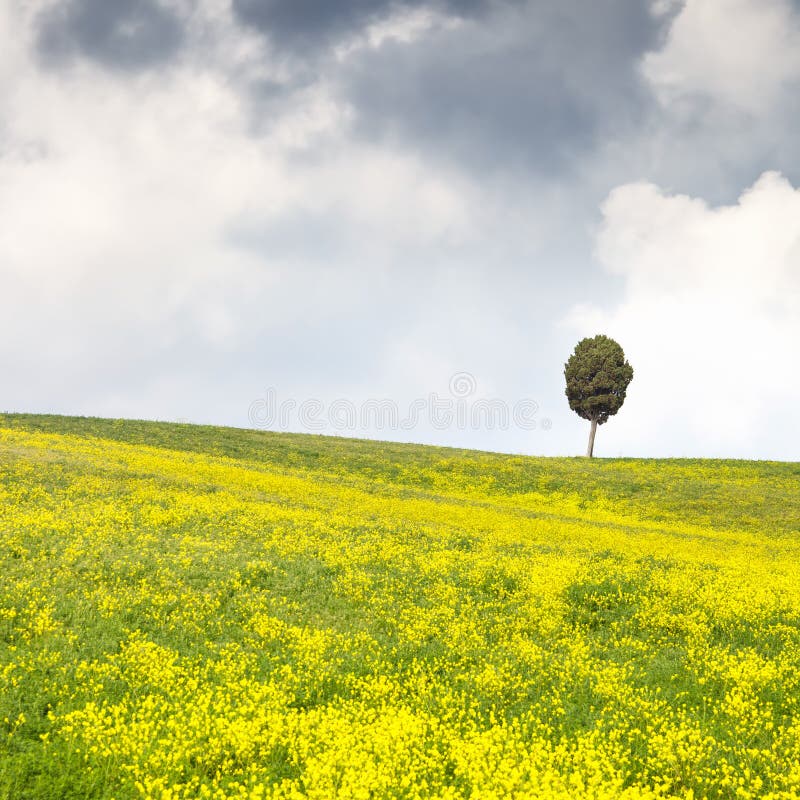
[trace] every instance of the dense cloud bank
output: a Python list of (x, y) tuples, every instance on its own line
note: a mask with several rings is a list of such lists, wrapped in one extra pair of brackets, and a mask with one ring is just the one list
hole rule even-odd
[(561, 368), (577, 336), (602, 331), (618, 337), (638, 370), (625, 407), (598, 435), (599, 454), (708, 455), (796, 458), (800, 439), (790, 424), (800, 382), (784, 365), (798, 332), (798, 243), (800, 12), (787, 0), (716, 0), (642, 3), (620, 0), (599, 6), (497, 0), (333, 3), (163, 0), (38, 2), (0, 2), (0, 173), (0, 363), (5, 379), (0, 408), (191, 419), (248, 425), (248, 407), (270, 387), (294, 398), (392, 398), (401, 405), (446, 390), (452, 373), (470, 371), (481, 397), (534, 398), (551, 429), (380, 431), (373, 435), (530, 452), (580, 453), (585, 431), (563, 399)]

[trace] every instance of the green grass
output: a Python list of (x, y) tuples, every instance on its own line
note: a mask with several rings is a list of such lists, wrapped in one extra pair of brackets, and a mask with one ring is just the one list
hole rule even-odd
[(790, 490), (800, 483), (800, 462), (784, 462), (719, 459), (539, 458), (430, 446), (304, 434), (266, 432), (235, 428), (158, 422), (47, 415), (0, 414), (0, 427), (85, 436), (268, 464), (273, 468), (310, 470), (323, 479), (327, 473), (338, 481), (388, 483), (411, 490), (480, 489), (499, 499), (526, 493), (566, 493), (588, 510), (600, 500), (607, 500), (620, 510), (642, 513), (648, 520), (676, 519), (717, 528), (735, 527), (774, 533), (800, 531), (800, 492)]
[[(0, 799), (160, 797), (161, 785), (193, 798), (204, 788), (235, 798), (259, 785), (269, 794), (285, 784), (314, 797), (372, 790), (375, 797), (430, 796), (448, 786), (460, 797), (504, 796), (513, 780), (519, 797), (574, 797), (569, 776), (601, 776), (582, 796), (665, 796), (787, 798), (800, 789), (800, 770), (792, 771), (800, 738), (800, 464), (763, 461), (540, 458), (380, 442), (166, 423), (0, 414)], [(564, 794), (536, 783), (547, 767), (564, 782)], [(94, 718), (93, 704), (119, 721), (112, 733)], [(391, 739), (379, 724), (397, 717), (405, 727)], [(139, 717), (151, 705), (156, 724), (144, 735)], [(505, 742), (506, 758), (495, 763), (494, 734)], [(402, 776), (411, 776), (411, 789), (398, 790)], [(195, 710), (198, 695), (210, 704)]]

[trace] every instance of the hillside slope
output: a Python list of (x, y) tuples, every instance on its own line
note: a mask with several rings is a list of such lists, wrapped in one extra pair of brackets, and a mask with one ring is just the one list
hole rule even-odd
[(427, 447), (161, 423), (0, 414), (0, 798), (274, 797), (796, 797), (800, 791), (800, 464), (731, 461), (538, 459)]

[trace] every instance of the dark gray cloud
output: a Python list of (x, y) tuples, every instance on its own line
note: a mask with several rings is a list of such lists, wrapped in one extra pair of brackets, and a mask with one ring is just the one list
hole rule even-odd
[(471, 15), (491, 5), (489, 0), (325, 0), (234, 0), (232, 6), (236, 16), (242, 23), (260, 31), (267, 36), (277, 48), (295, 50), (332, 43), (343, 36), (358, 31), (371, 22), (384, 18), (396, 10), (411, 9), (426, 6), (442, 9), (456, 15)]
[(88, 58), (107, 67), (124, 70), (142, 69), (163, 63), (177, 51), (183, 39), (183, 30), (180, 22), (174, 13), (154, 0), (72, 0), (55, 5), (40, 19), (37, 40), (38, 54), (45, 63), (59, 65), (77, 56)]
[[(251, 86), (259, 118), (274, 119), (277, 105), (296, 88), (311, 84), (321, 75), (338, 86), (341, 96), (355, 112), (355, 135), (365, 140), (379, 140), (454, 161), (479, 175), (495, 168), (554, 176), (579, 167), (582, 158), (603, 140), (624, 138), (641, 127), (654, 110), (653, 93), (643, 84), (639, 66), (642, 55), (656, 47), (670, 25), (672, 15), (654, 16), (642, 0), (612, 0), (599, 6), (572, 0), (394, 0), (353, 0), (321, 4), (307, 0), (233, 0), (233, 9), (240, 22), (262, 32), (293, 63), (292, 78), (282, 85)], [(346, 40), (372, 22), (398, 10), (426, 7), (460, 19), (463, 24), (435, 26), (413, 42), (387, 38), (380, 46), (357, 49), (342, 63), (327, 57), (328, 46)]]
[(598, 7), (578, 2), (549, 3), (543, 0), (520, 7), (498, 8), (485, 20), (435, 32), (411, 44), (391, 41), (376, 49), (365, 50), (349, 64), (343, 85), (358, 114), (358, 122), (362, 135), (392, 139), (478, 166), (533, 167), (544, 174), (560, 173), (603, 136), (618, 135), (640, 124), (653, 104), (652, 96), (642, 84), (637, 64), (643, 53), (655, 46), (666, 23), (653, 17), (639, 0), (613, 0)]
[[(0, 153), (10, 177), (0, 185), (0, 204), (18, 236), (1, 238), (0, 341), (27, 341), (30, 359), (0, 347), (8, 408), (248, 423), (248, 404), (275, 386), (281, 399), (395, 397), (399, 402), (446, 391), (450, 374), (463, 368), (475, 374), (481, 395), (534, 398), (555, 425), (522, 441), (517, 433), (417, 430), (395, 434), (420, 441), (556, 453), (580, 451), (585, 432), (564, 401), (561, 368), (580, 333), (563, 323), (573, 305), (612, 310), (624, 299), (624, 277), (608, 275), (591, 259), (601, 203), (614, 186), (643, 179), (714, 202), (731, 202), (766, 169), (781, 169), (798, 184), (800, 99), (791, 94), (767, 115), (746, 114), (702, 96), (662, 106), (640, 77), (641, 55), (657, 48), (672, 18), (651, 16), (643, 0), (610, 0), (603, 4), (561, 0), (241, 0), (193, 4), (180, 0), (58, 0), (36, 20), (39, 57), (50, 66), (89, 60), (113, 71), (117, 85), (180, 55), (182, 68), (157, 97), (175, 105), (181, 115), (153, 114), (153, 106), (120, 92), (124, 119), (146, 124), (164, 147), (121, 136), (97, 96), (94, 69), (69, 75), (60, 98), (51, 93), (59, 74), (40, 75), (20, 58), (22, 98), (0, 99)], [(398, 11), (424, 8), (437, 10), (430, 29), (368, 45), (358, 33)], [(660, 455), (709, 447), (677, 422), (632, 451)], [(788, 452), (779, 433), (752, 451), (761, 456)], [(108, 197), (107, 214), (86, 204), (89, 196)], [(787, 395), (775, 429), (784, 427), (793, 396)], [(442, 219), (429, 230), (417, 206)], [(326, 121), (328, 101), (347, 112)], [(61, 136), (66, 131), (84, 124), (86, 136)], [(194, 9), (190, 20), (170, 6)], [(52, 113), (40, 114), (40, 103), (53, 102)], [(255, 31), (267, 46), (252, 47)], [(243, 107), (242, 131), (234, 120)]]

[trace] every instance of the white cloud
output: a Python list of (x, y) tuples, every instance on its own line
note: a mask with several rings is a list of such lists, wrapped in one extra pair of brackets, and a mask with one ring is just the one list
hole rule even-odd
[[(796, 335), (797, 289), (789, 239), (796, 234), (796, 193), (774, 176), (730, 209), (712, 209), (700, 200), (666, 196), (652, 185), (627, 185), (611, 195), (599, 252), (615, 276), (589, 274), (586, 226), (606, 188), (645, 175), (660, 183), (711, 192), (750, 180), (754, 154), (767, 152), (778, 131), (794, 147), (793, 118), (783, 127), (767, 116), (756, 138), (718, 135), (741, 111), (714, 104), (714, 118), (699, 125), (666, 112), (638, 132), (642, 141), (610, 137), (570, 174), (544, 179), (525, 171), (492, 173), (466, 162), (458, 166), (409, 141), (367, 138), (342, 95), (335, 59), (312, 81), (299, 61), (275, 55), (266, 39), (233, 21), (229, 0), (168, 0), (186, 22), (186, 47), (157, 73), (106, 71), (81, 58), (55, 72), (42, 68), (33, 53), (29, 26), (43, 0), (0, 2), (0, 104), (0, 408), (190, 419), (246, 424), (248, 403), (268, 385), (298, 396), (395, 396), (400, 400), (446, 389), (448, 376), (459, 369), (474, 372), (482, 393), (535, 398), (554, 423), (550, 433), (410, 431), (407, 438), (535, 452), (582, 452), (584, 428), (565, 404), (561, 367), (574, 340), (572, 332), (552, 325), (575, 299), (590, 297), (606, 308), (620, 289), (625, 300), (615, 313), (586, 307), (572, 314), (584, 333), (616, 332), (638, 371), (626, 408), (598, 437), (598, 452), (714, 454), (762, 455), (792, 450), (775, 419), (793, 420), (797, 394), (791, 369), (780, 366), (770, 392), (741, 391), (725, 368), (697, 364), (697, 340), (727, 355), (731, 343), (747, 347), (759, 383)], [(348, 41), (339, 56), (421, 40), (454, 21), (419, 10), (393, 17)], [(650, 59), (655, 86), (666, 87), (666, 64), (683, 70), (672, 91), (734, 96), (714, 70), (674, 62), (674, 42), (687, 39), (677, 26), (663, 51)], [(677, 366), (691, 387), (689, 399), (658, 408), (658, 381)], [(764, 82), (782, 87), (793, 69), (774, 27), (765, 26), (782, 58), (765, 68)], [(713, 384), (738, 396), (721, 410), (708, 401)], [(765, 412), (766, 428), (739, 430), (746, 403), (749, 421)], [(510, 26), (532, 22), (513, 17), (496, 32), (514, 41)], [(752, 275), (756, 262), (767, 277), (759, 283)], [(780, 165), (796, 163), (789, 148)], [(660, 334), (677, 328), (677, 340)]]
[(362, 32), (360, 31), (335, 48), (335, 57), (337, 61), (344, 61), (354, 53), (366, 47), (376, 49), (388, 42), (408, 44), (418, 41), (434, 29), (452, 29), (461, 26), (462, 20), (456, 17), (450, 17), (425, 6), (418, 8), (405, 9), (401, 7), (388, 17), (372, 23)]
[[(304, 345), (292, 337), (329, 317), (346, 318), (374, 304), (369, 276), (396, 265), (399, 255), (413, 248), (460, 245), (471, 237), (479, 202), (468, 182), (416, 156), (348, 140), (348, 110), (323, 80), (282, 99), (256, 136), (248, 97), (225, 70), (257, 77), (254, 51), (231, 49), (232, 64), (224, 64), (227, 50), (211, 40), (235, 38), (226, 16), (209, 0), (206, 27), (191, 34), (210, 40), (207, 49), (194, 48), (174, 66), (158, 73), (119, 77), (82, 61), (55, 73), (40, 67), (31, 52), (25, 17), (0, 1), (0, 30), (14, 46), (0, 50), (0, 336), (0, 372), (4, 376), (3, 408), (160, 415), (160, 386), (186, 387), (185, 395), (201, 396), (203, 357), (241, 360), (225, 380), (235, 382), (234, 370), (251, 371), (259, 381), (280, 366), (246, 363), (256, 341), (286, 337), (286, 361)], [(343, 252), (331, 253), (303, 227), (306, 220), (321, 220), (343, 240)], [(288, 220), (294, 221), (289, 248), (259, 243), (259, 236)], [(416, 290), (411, 275), (395, 276), (395, 301)], [(131, 394), (150, 386), (149, 399), (137, 410)], [(235, 237), (242, 226), (255, 236), (253, 247)], [(249, 398), (227, 398), (245, 416)], [(412, 266), (422, 274), (431, 266), (419, 263)], [(108, 374), (113, 362), (120, 381)]]
[(643, 72), (664, 104), (669, 105), (691, 96), (706, 97), (754, 114), (762, 113), (778, 102), (783, 92), (800, 78), (800, 15), (794, 11), (789, 0), (688, 0), (674, 19), (663, 47), (647, 55), (642, 62)]
[(633, 183), (614, 189), (603, 206), (603, 223), (596, 240), (598, 261), (624, 280), (623, 301), (610, 313), (590, 306), (574, 308), (568, 320), (583, 336), (605, 331), (621, 343), (636, 372), (625, 407), (609, 425), (610, 448), (632, 454), (715, 455), (797, 458), (800, 447), (800, 428), (785, 429), (789, 409), (800, 407), (800, 374), (797, 370), (796, 346), (800, 338), (800, 194), (779, 173), (766, 173), (731, 206), (712, 208), (699, 199), (667, 195), (651, 184)]

